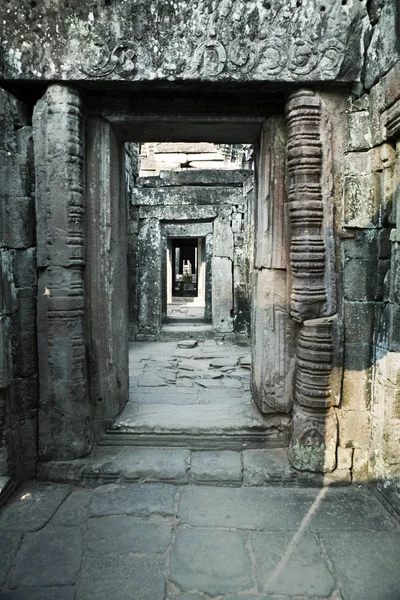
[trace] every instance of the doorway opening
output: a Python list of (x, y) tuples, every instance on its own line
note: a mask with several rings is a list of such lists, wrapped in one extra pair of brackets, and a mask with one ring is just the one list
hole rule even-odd
[(205, 306), (206, 268), (205, 259), (205, 237), (195, 237), (193, 238), (167, 238), (167, 314), (166, 323), (175, 320), (194, 322), (204, 322)]

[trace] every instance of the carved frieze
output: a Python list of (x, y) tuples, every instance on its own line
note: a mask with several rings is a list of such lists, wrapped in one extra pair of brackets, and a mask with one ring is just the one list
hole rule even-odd
[(287, 154), (287, 161), (289, 176), (288, 209), (291, 227), (290, 262), (293, 278), (291, 297), (291, 317), (299, 322), (322, 316), (326, 310), (327, 292), (325, 282), (326, 250), (323, 232), (324, 210), (321, 180), (323, 155), (320, 129), (321, 125), (321, 102), (311, 90), (300, 90), (291, 95), (286, 107), (289, 139)]
[[(23, 22), (15, 19), (14, 3), (19, 8), (17, 0), (8, 0), (6, 9), (0, 11), (5, 40), (3, 77), (27, 77), (66, 80), (87, 78), (96, 79), (148, 80), (160, 78), (179, 79), (244, 79), (294, 81), (327, 80), (353, 81), (359, 78), (362, 66), (361, 40), (367, 24), (365, 2), (323, 2), (319, 0), (289, 0), (285, 2), (260, 0), (190, 0), (173, 4), (162, 0), (151, 0), (102, 3), (82, 3), (72, 0), (63, 9), (63, 18), (60, 23), (58, 11), (51, 3), (38, 3)], [(45, 45), (41, 34), (44, 29), (47, 35)], [(35, 22), (41, 23), (41, 30), (34, 26)]]

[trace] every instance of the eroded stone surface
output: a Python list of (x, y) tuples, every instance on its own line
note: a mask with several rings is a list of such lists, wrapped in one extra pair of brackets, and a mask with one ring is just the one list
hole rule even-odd
[(212, 595), (223, 594), (245, 590), (253, 587), (250, 556), (246, 547), (247, 537), (243, 532), (214, 531), (199, 529), (184, 529), (179, 531), (175, 539), (170, 560), (170, 580), (184, 591), (196, 591), (205, 592)]
[(175, 503), (176, 489), (173, 485), (161, 484), (135, 485), (136, 486), (111, 484), (98, 487), (92, 494), (92, 499), (89, 511), (90, 516), (114, 515), (123, 514), (142, 516), (148, 516), (152, 514), (158, 514), (168, 516), (175, 514)]

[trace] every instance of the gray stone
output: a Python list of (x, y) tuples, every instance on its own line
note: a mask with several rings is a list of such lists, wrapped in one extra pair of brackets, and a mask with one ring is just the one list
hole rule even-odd
[(220, 487), (190, 486), (181, 489), (181, 496), (179, 505), (178, 516), (182, 523), (200, 527), (221, 527), (278, 531), (296, 531), (312, 505), (318, 492), (314, 490), (296, 490), (295, 494), (288, 488), (283, 489), (271, 488), (267, 491), (262, 488), (254, 487), (232, 488)]
[[(8, 13), (5, 6), (0, 12), (4, 38), (8, 40), (3, 59), (2, 75), (3, 79), (68, 80), (96, 79), (130, 81), (142, 81), (158, 79), (211, 81), (242, 80), (265, 80), (289, 82), (320, 81), (360, 81), (362, 69), (362, 41), (369, 23), (364, 3), (351, 3), (338, 10), (328, 4), (315, 21), (310, 22), (308, 15), (309, 4), (295, 6), (296, 22), (293, 26), (290, 11), (281, 12), (278, 6), (253, 2), (249, 5), (240, 5), (236, 11), (230, 4), (208, 12), (209, 5), (203, 0), (195, 11), (188, 11), (186, 5), (179, 6), (155, 31), (151, 27), (152, 13), (148, 4), (144, 4), (133, 21), (130, 3), (118, 12), (113, 5), (106, 5), (104, 13), (110, 18), (105, 22), (95, 22), (89, 36), (82, 24), (89, 22), (90, 6), (76, 13), (73, 6), (65, 7), (65, 20), (68, 25), (60, 31), (50, 7), (38, 7), (34, 13), (39, 18), (49, 35), (49, 46), (39, 55), (42, 40), (39, 29), (31, 27), (27, 41), (37, 59), (35, 63), (14, 59), (21, 48), (22, 39), (18, 25), (13, 18), (15, 7), (20, 5), (12, 0)], [(218, 33), (218, 62), (209, 62), (203, 54), (208, 32), (212, 26)], [(114, 47), (137, 39), (136, 54), (123, 57), (119, 62), (112, 60)], [(229, 63), (228, 49), (233, 48), (237, 54), (245, 47), (249, 49), (251, 63), (234, 57), (235, 63)], [(168, 36), (168, 31), (178, 31), (181, 23), (187, 24), (177, 47)], [(101, 57), (93, 57), (98, 39), (109, 40)], [(307, 26), (307, 46), (293, 46)], [(335, 55), (330, 54), (323, 35), (328, 30)], [(242, 25), (252, 18), (254, 22), (251, 35)], [(164, 43), (164, 61), (160, 62), (157, 50)], [(148, 140), (153, 136), (149, 123), (145, 130)], [(390, 35), (388, 42), (394, 49), (396, 40)], [(114, 31), (123, 31), (123, 38), (118, 38)], [(255, 59), (256, 49), (262, 50)]]
[(198, 341), (196, 340), (183, 340), (177, 343), (177, 345), (178, 348), (186, 348), (190, 349), (194, 348), (198, 346)]
[(88, 521), (86, 539), (86, 552), (98, 554), (128, 554), (132, 553), (145, 554), (165, 553), (172, 541), (172, 521), (165, 519), (146, 519), (122, 515), (91, 518)]
[(307, 533), (300, 536), (298, 540), (294, 537), (283, 533), (277, 537), (275, 533), (259, 532), (252, 532), (251, 541), (255, 557), (257, 579), (260, 591), (275, 594), (285, 594), (289, 596), (320, 596), (325, 597), (332, 593), (335, 587), (335, 581), (325, 561), (320, 547), (315, 537)]
[(113, 484), (101, 486), (95, 489), (92, 495), (91, 503), (89, 511), (89, 516), (122, 515), (120, 514), (143, 516), (149, 516), (155, 514), (163, 516), (172, 516), (175, 512), (175, 507), (176, 487), (168, 484), (155, 484), (136, 485), (138, 484)]
[(320, 536), (322, 544), (326, 551), (327, 555), (333, 566), (338, 583), (344, 598), (354, 600), (395, 600), (399, 597), (400, 581), (400, 574), (398, 566), (398, 556), (400, 544), (400, 537), (398, 532), (366, 532), (336, 532), (329, 535)]
[(21, 539), (21, 535), (17, 533), (5, 532), (6, 533), (1, 532), (0, 535), (0, 587), (6, 582), (8, 574), (11, 568), (14, 563), (16, 554), (19, 547)]
[(88, 507), (90, 500), (90, 495), (88, 490), (84, 490), (80, 491), (73, 491), (67, 498), (59, 508), (51, 520), (51, 525), (60, 525), (70, 527), (83, 525), (87, 518)]
[(61, 504), (70, 492), (71, 488), (66, 485), (41, 483), (32, 485), (27, 484), (23, 486), (5, 508), (3, 508), (0, 514), (0, 531), (33, 531), (41, 529), (51, 518)]
[(39, 531), (26, 534), (17, 557), (15, 567), (12, 574), (11, 587), (42, 587), (48, 585), (71, 585), (75, 584), (81, 564), (83, 550), (82, 543), (82, 534), (78, 528), (54, 527), (50, 525)]
[(87, 555), (84, 561), (76, 595), (77, 600), (119, 600), (126, 600), (132, 598), (136, 600), (164, 600), (165, 594), (165, 581), (164, 577), (165, 561), (157, 557), (149, 556), (137, 557), (139, 556), (109, 555)]
[(240, 485), (242, 480), (242, 466), (241, 455), (239, 452), (227, 451), (201, 451), (192, 453), (190, 474), (192, 483), (212, 483), (233, 484)]
[(392, 531), (396, 525), (394, 520), (373, 495), (366, 490), (353, 487), (347, 490), (330, 488), (323, 496), (318, 503), (311, 519), (308, 527), (310, 531), (320, 533), (330, 532), (385, 531)]
[(250, 589), (254, 586), (251, 575), (251, 565), (249, 552), (246, 547), (247, 541), (247, 536), (244, 532), (222, 531), (215, 531), (196, 529), (181, 529), (177, 533), (172, 550), (169, 567), (169, 579), (183, 591), (198, 591), (207, 593), (213, 596)]
[(232, 278), (232, 262), (230, 258), (224, 257), (214, 257), (212, 259), (212, 295), (214, 299), (218, 297), (218, 303), (214, 300), (212, 304), (212, 320), (215, 330), (220, 333), (225, 333), (233, 331), (233, 319), (232, 321), (233, 309)]
[[(121, 476), (128, 480), (155, 481), (164, 481), (174, 483), (187, 483), (187, 470), (189, 459), (189, 450), (185, 448), (145, 448), (141, 447), (133, 448), (117, 448), (101, 447), (96, 450), (96, 455), (92, 464), (88, 465), (88, 469), (101, 474), (111, 475), (113, 474)], [(150, 405), (152, 407), (158, 405)]]
[(21, 588), (8, 592), (2, 592), (1, 596), (2, 600), (73, 600), (75, 591), (73, 587), (69, 586), (55, 587), (53, 586), (36, 588), (30, 587), (27, 589)]
[(287, 449), (283, 448), (261, 450), (247, 450), (242, 453), (243, 463), (243, 480), (245, 485), (252, 486), (263, 485), (273, 483), (292, 482), (296, 481), (296, 473), (291, 467), (288, 458)]

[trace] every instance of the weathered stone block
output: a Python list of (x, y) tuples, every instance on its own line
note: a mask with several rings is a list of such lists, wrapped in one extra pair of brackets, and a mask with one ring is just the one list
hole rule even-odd
[(213, 244), (213, 249), (214, 257), (224, 257), (229, 258), (232, 262), (234, 251), (233, 234), (231, 226), (231, 215), (220, 215), (214, 220), (213, 235), (214, 233)]
[(15, 284), (13, 264), (13, 250), (3, 249), (0, 252), (0, 292), (1, 308), (4, 313), (8, 315), (14, 314), (17, 311), (18, 307), (17, 293), (15, 288)]
[(37, 370), (37, 351), (36, 328), (36, 305), (35, 290), (31, 288), (19, 288), (17, 291), (18, 311), (11, 317), (11, 338), (14, 361), (14, 376), (19, 377), (28, 377), (35, 374)]
[(344, 223), (346, 227), (363, 228), (370, 228), (375, 227), (378, 221), (378, 212), (379, 204), (373, 193), (372, 180), (372, 175), (357, 175), (352, 176), (345, 176), (344, 181)]
[(370, 116), (368, 110), (358, 111), (349, 112), (348, 117), (349, 138), (348, 143), (348, 151), (355, 151), (366, 150), (371, 148)]
[(378, 259), (368, 260), (358, 259), (346, 259), (344, 266), (344, 294), (345, 300), (354, 301), (365, 301), (365, 302), (377, 300), (382, 290), (382, 277), (378, 281), (376, 276), (378, 267)]
[(190, 474), (192, 483), (213, 483), (235, 485), (240, 485), (242, 481), (242, 467), (241, 456), (239, 452), (227, 451), (201, 451), (192, 453)]
[(13, 424), (18, 420), (24, 417), (30, 417), (35, 416), (35, 412), (38, 407), (38, 379), (37, 374), (29, 377), (13, 378), (10, 385), (9, 394), (10, 398), (8, 412), (10, 424)]
[(353, 344), (357, 343), (362, 344), (369, 343), (373, 339), (374, 323), (376, 307), (376, 303), (371, 302), (367, 303), (354, 302), (346, 301), (344, 304), (344, 319), (346, 342)]
[(213, 326), (218, 333), (225, 333), (233, 331), (233, 265), (231, 260), (226, 257), (219, 257), (213, 256), (212, 261), (212, 316)]
[(371, 429), (370, 414), (366, 410), (362, 411), (352, 410), (347, 411), (343, 409), (339, 418), (339, 434), (341, 447), (350, 448), (365, 448), (369, 446), (371, 435)]
[(32, 247), (25, 250), (15, 250), (12, 254), (12, 263), (14, 282), (16, 287), (35, 287), (37, 283), (36, 256), (36, 248)]
[(26, 197), (14, 197), (2, 196), (0, 203), (0, 246), (11, 248), (26, 248), (34, 245), (34, 208), (33, 199)]
[(377, 3), (378, 10), (375, 14), (374, 25), (372, 32), (372, 36), (366, 54), (365, 73), (364, 84), (367, 89), (371, 88), (382, 75), (386, 74), (389, 69), (398, 61), (398, 50), (397, 11), (398, 7), (394, 1)]

